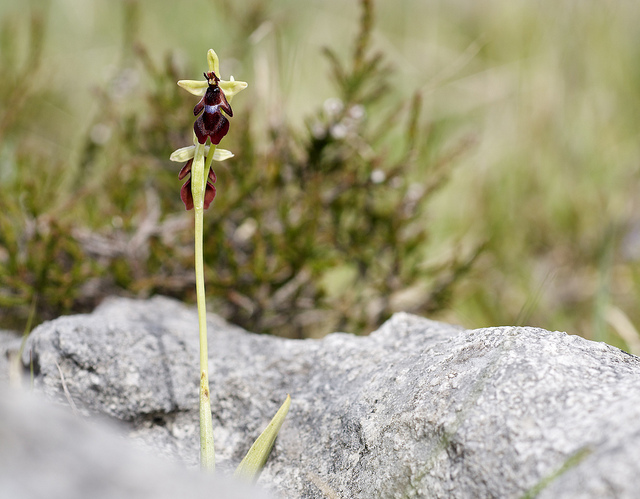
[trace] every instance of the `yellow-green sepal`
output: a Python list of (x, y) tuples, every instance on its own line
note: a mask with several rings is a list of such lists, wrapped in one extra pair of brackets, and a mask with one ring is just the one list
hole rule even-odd
[(204, 96), (209, 85), (206, 80), (179, 80), (177, 83), (180, 87), (192, 94), (200, 97)]
[[(175, 150), (171, 155), (169, 159), (174, 162), (185, 162), (193, 158), (195, 154), (195, 146), (187, 146), (182, 148)], [(216, 148), (213, 156), (213, 160), (220, 162), (230, 158), (234, 157), (234, 154), (226, 149)], [(205, 153), (208, 154), (211, 146), (205, 146)]]
[(193, 158), (195, 153), (195, 145), (183, 147), (174, 151), (171, 155), (169, 159), (174, 162), (185, 162)]
[(219, 162), (225, 161), (227, 159), (234, 157), (234, 154), (230, 151), (225, 149), (217, 148), (216, 149), (213, 156), (213, 160)]
[(234, 476), (253, 481), (257, 480), (260, 473), (265, 465), (273, 447), (277, 436), (289, 410), (291, 399), (288, 394), (286, 399), (267, 427), (256, 440), (235, 471)]
[[(243, 81), (236, 81), (232, 75), (230, 80), (220, 80), (218, 84), (223, 91), (228, 101), (231, 101), (236, 94), (247, 88), (248, 83)], [(179, 80), (177, 83), (180, 87), (192, 94), (200, 97), (204, 96), (209, 85), (207, 80)]]
[[(231, 75), (230, 80), (222, 80), (220, 76), (219, 59), (216, 53), (213, 49), (209, 49), (207, 53), (207, 60), (209, 72), (213, 71), (220, 79), (219, 86), (223, 91), (229, 103), (234, 96), (248, 86), (247, 82), (237, 81)], [(181, 87), (192, 94), (200, 97), (204, 96), (209, 85), (208, 80), (181, 80), (176, 83)]]
[(207, 59), (209, 71), (213, 71), (218, 77), (220, 76), (219, 63), (219, 59), (216, 53), (213, 49), (209, 49), (207, 53)]
[(248, 87), (248, 83), (241, 81), (237, 81), (231, 76), (229, 81), (225, 80), (220, 80), (219, 86), (223, 91), (228, 102), (230, 102), (236, 94)]

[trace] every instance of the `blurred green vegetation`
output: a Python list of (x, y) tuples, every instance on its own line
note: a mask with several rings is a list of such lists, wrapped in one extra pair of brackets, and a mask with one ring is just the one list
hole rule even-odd
[(212, 309), (251, 330), (291, 336), (316, 336), (339, 329), (366, 334), (396, 310), (408, 310), (472, 327), (520, 323), (563, 330), (639, 352), (637, 328), (640, 323), (640, 217), (638, 213), (640, 146), (640, 3), (587, 0), (565, 2), (433, 1), (400, 0), (368, 6), (369, 2), (264, 0), (163, 2), (68, 0), (64, 2), (32, 2), (29, 17), (23, 5), (0, 5), (0, 263), (0, 321), (19, 329), (35, 300), (40, 320), (90, 308), (110, 293), (140, 296), (162, 293), (193, 301), (191, 218), (179, 200), (178, 166), (167, 161), (171, 151), (190, 142), (194, 98), (174, 85), (177, 79), (199, 77), (208, 47), (220, 54), (222, 74), (249, 82), (249, 88), (235, 99), (231, 131), (222, 144), (237, 157), (216, 167), (218, 195), (205, 217), (207, 288)]

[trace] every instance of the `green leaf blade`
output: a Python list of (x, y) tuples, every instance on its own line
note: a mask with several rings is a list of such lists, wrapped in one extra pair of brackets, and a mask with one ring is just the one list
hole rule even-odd
[(234, 476), (246, 479), (251, 481), (255, 481), (264, 467), (274, 445), (277, 436), (289, 410), (291, 399), (289, 394), (286, 399), (267, 427), (256, 440), (247, 453), (235, 471)]

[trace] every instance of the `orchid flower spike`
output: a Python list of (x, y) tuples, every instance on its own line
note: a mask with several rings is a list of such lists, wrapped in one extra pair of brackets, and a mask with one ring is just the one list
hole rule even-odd
[[(191, 175), (181, 188), (181, 198), (187, 210), (194, 209), (194, 197), (191, 180), (192, 167), (195, 162), (199, 165), (206, 160), (207, 169), (192, 168), (196, 171), (206, 171), (206, 178), (202, 201), (204, 209), (208, 208), (215, 196), (216, 192), (215, 186), (216, 176), (211, 166), (211, 160), (223, 161), (234, 156), (231, 152), (216, 147), (228, 132), (230, 125), (228, 117), (232, 117), (233, 113), (230, 103), (234, 95), (248, 86), (246, 82), (237, 81), (231, 76), (229, 82), (219, 78), (219, 59), (214, 50), (210, 49), (207, 54), (208, 67), (209, 71), (204, 73), (205, 80), (178, 80), (178, 85), (193, 94), (203, 98), (196, 104), (193, 111), (196, 118), (194, 125), (194, 145), (181, 148), (171, 153), (170, 160), (178, 162), (186, 162), (179, 174), (179, 180)], [(206, 145), (209, 138), (210, 145)], [(200, 193), (201, 189), (195, 189)]]

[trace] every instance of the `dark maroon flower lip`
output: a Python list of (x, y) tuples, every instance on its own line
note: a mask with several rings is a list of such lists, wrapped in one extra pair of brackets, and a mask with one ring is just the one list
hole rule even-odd
[(204, 144), (208, 136), (213, 145), (218, 145), (224, 136), (228, 133), (229, 127), (229, 121), (222, 113), (223, 110), (229, 117), (233, 117), (233, 111), (223, 91), (218, 84), (219, 80), (214, 71), (207, 73), (203, 73), (208, 83), (208, 87), (203, 97), (195, 106), (193, 111), (195, 116), (199, 116), (194, 124), (194, 129), (197, 139), (200, 144)]
[(182, 168), (179, 173), (179, 174), (178, 178), (181, 180), (188, 174), (190, 173), (192, 164), (193, 162), (193, 158), (187, 161), (187, 162)]
[[(203, 206), (205, 210), (209, 208), (209, 206), (216, 196), (216, 189), (213, 184), (216, 182), (217, 178), (212, 168), (209, 168), (208, 179), (205, 187), (204, 202)], [(187, 180), (183, 185), (180, 193), (181, 199), (185, 206), (186, 210), (192, 210), (194, 207), (194, 202), (191, 187), (191, 176)], [(191, 173), (191, 168), (193, 160), (189, 160), (180, 171), (179, 178), (180, 180)]]

